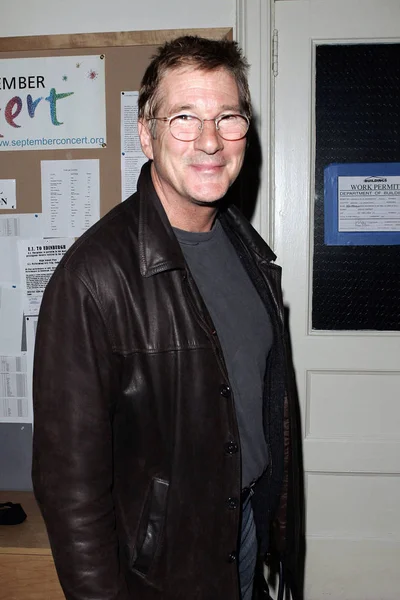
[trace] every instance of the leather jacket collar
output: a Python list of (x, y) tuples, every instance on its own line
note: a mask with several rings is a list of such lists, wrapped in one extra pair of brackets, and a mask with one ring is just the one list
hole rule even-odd
[[(140, 205), (139, 228), (140, 270), (143, 277), (150, 277), (163, 271), (186, 268), (185, 261), (179, 245), (163, 207), (158, 197), (153, 184), (150, 171), (151, 161), (149, 161), (142, 168), (138, 183), (138, 193)], [(274, 261), (276, 257), (272, 251), (234, 205), (230, 205), (220, 211), (219, 217), (223, 226), (235, 231), (244, 244), (257, 255), (261, 261)]]
[(161, 203), (156, 193), (152, 180), (150, 171), (151, 161), (148, 161), (142, 168), (137, 187), (139, 198), (139, 230), (140, 272), (145, 277), (149, 277), (161, 272), (174, 269), (185, 269), (185, 262), (180, 247)]

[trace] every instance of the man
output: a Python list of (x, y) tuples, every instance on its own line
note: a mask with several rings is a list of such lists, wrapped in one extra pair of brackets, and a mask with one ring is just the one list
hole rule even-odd
[(281, 587), (289, 586), (297, 600), (296, 581), (295, 487), (297, 463), (290, 437), (294, 427), (287, 378), (279, 268), (273, 265), (274, 255), (235, 207), (226, 205), (226, 194), (242, 168), (251, 113), (246, 63), (235, 43), (185, 36), (162, 46), (143, 77), (139, 100), (139, 136), (149, 162), (142, 170), (136, 194), (114, 209), (79, 239), (57, 268), (45, 292), (37, 332), (34, 381), (35, 424), (33, 477), (35, 492), (47, 526), (55, 562), (67, 600), (249, 600), (253, 597), (269, 597), (260, 572), (269, 547), (269, 529), (274, 522), (275, 542), (283, 568)]

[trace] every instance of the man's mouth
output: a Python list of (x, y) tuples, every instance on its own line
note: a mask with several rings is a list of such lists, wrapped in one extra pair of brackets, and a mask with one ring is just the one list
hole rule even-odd
[(214, 163), (206, 164), (208, 163), (202, 163), (200, 164), (193, 164), (191, 165), (195, 170), (206, 173), (208, 172), (212, 173), (217, 171), (226, 165)]

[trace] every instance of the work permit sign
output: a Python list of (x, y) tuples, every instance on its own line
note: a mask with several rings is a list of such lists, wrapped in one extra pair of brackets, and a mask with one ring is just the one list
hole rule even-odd
[(324, 167), (324, 240), (326, 245), (400, 245), (400, 162), (390, 163), (333, 163)]
[(400, 176), (348, 176), (338, 177), (338, 232), (400, 232)]

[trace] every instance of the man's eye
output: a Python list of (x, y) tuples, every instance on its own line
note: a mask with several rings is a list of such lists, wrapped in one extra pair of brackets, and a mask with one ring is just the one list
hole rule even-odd
[(237, 120), (238, 116), (239, 115), (233, 114), (229, 114), (227, 115), (222, 115), (220, 118), (221, 121), (233, 121)]
[(186, 121), (184, 122), (192, 121), (197, 118), (187, 114), (182, 114), (174, 117), (174, 119), (176, 119), (180, 121)]

